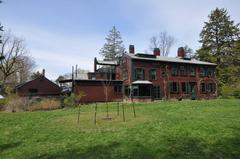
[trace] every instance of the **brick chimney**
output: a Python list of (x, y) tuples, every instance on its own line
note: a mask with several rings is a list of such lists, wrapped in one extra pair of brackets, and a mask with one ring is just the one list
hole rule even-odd
[(154, 48), (153, 53), (155, 56), (160, 56), (160, 49), (158, 48)]
[(178, 49), (178, 53), (177, 51), (178, 55), (177, 56), (181, 58), (184, 58), (185, 56), (185, 52), (183, 47), (179, 47)]
[(46, 77), (45, 76), (45, 69), (43, 69), (42, 72), (42, 76)]
[(135, 52), (134, 45), (129, 45), (129, 53), (134, 54)]

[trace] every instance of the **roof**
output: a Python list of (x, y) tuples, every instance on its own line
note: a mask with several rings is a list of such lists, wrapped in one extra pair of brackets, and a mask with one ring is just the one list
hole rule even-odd
[(40, 78), (43, 78), (52, 83), (58, 87), (60, 87), (58, 85), (44, 76), (42, 75), (41, 75), (37, 77), (36, 78), (22, 83), (15, 86), (15, 89), (18, 89), (23, 86), (29, 83), (31, 83), (31, 82), (36, 80)]
[(118, 82), (122, 82), (122, 80), (112, 80), (98, 79), (94, 80), (90, 79), (86, 80), (75, 80), (76, 82), (80, 81), (79, 82), (83, 81), (86, 82), (100, 82), (105, 81)]
[(107, 61), (101, 60), (97, 60), (97, 64), (104, 65), (117, 65), (117, 61)]
[[(89, 83), (100, 82), (109, 82), (109, 80), (99, 79), (94, 79), (96, 80), (90, 79), (77, 79), (73, 81), (78, 82), (85, 82)], [(61, 83), (73, 82), (72, 81), (72, 79), (68, 79), (59, 81)], [(111, 80), (111, 82), (116, 83), (120, 82), (120, 83), (124, 81), (121, 80)]]
[(134, 84), (151, 84), (153, 83), (147, 80), (138, 80), (131, 83)]
[(143, 57), (135, 56), (138, 54), (134, 54), (126, 53), (126, 56), (127, 54), (130, 58), (135, 59), (143, 60), (156, 61), (170, 62), (179, 63), (194, 64), (204, 65), (208, 65), (217, 66), (215, 65), (217, 64), (203, 61), (201, 61), (193, 59), (183, 59), (178, 57), (174, 57), (158, 56), (153, 57), (155, 58), (151, 57)]

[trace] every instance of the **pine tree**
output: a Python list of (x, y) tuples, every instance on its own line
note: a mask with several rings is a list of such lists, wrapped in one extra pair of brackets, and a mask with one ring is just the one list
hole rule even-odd
[(230, 70), (233, 69), (235, 64), (233, 63), (234, 57), (236, 57), (237, 52), (232, 50), (234, 50), (236, 43), (236, 42), (240, 40), (240, 33), (239, 24), (235, 25), (233, 20), (231, 20), (226, 9), (222, 8), (221, 9), (217, 8), (216, 9), (212, 11), (210, 15), (208, 16), (209, 20), (208, 22), (205, 22), (205, 27), (204, 25), (203, 29), (200, 34), (200, 41), (199, 41), (202, 45), (200, 49), (197, 52), (196, 56), (201, 60), (217, 63), (217, 76), (220, 83), (221, 84), (225, 84), (229, 82), (229, 80), (233, 75)]
[(194, 58), (194, 53), (193, 48), (192, 50), (189, 46), (188, 48), (188, 45), (185, 45), (184, 48), (184, 52), (185, 50), (186, 57), (190, 58)]
[(233, 20), (230, 20), (230, 16), (228, 14), (227, 10), (222, 8), (221, 9), (217, 8), (208, 16), (210, 21), (206, 22), (205, 23), (205, 27), (204, 25), (203, 29), (200, 34), (200, 43), (202, 43), (202, 49), (208, 52), (210, 56), (214, 56), (216, 59), (216, 61), (211, 61), (213, 62), (217, 62), (217, 64), (221, 64), (221, 60), (226, 56), (228, 55), (229, 51), (232, 48), (235, 41), (239, 40), (240, 35), (239, 32), (239, 27), (238, 29), (239, 24), (235, 25)]
[(109, 31), (109, 35), (105, 38), (107, 42), (105, 43), (103, 47), (100, 51), (100, 55), (102, 55), (105, 61), (106, 60), (118, 60), (124, 52), (125, 50), (121, 36), (119, 30), (118, 32), (115, 26), (113, 26), (113, 28)]

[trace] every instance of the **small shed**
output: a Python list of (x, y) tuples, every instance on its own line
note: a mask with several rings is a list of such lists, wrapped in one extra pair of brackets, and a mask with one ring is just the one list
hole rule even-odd
[(45, 77), (44, 75), (40, 75), (40, 76), (32, 80), (21, 84), (16, 86), (15, 90), (16, 90), (17, 95), (22, 96), (57, 96), (61, 94), (61, 88), (56, 84), (50, 80)]

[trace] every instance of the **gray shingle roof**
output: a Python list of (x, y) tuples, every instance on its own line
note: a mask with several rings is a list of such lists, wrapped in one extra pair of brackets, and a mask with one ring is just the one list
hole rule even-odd
[(156, 56), (156, 58), (155, 58), (139, 57), (134, 54), (126, 53), (126, 55), (127, 55), (133, 59), (145, 60), (156, 61), (170, 62), (179, 63), (193, 64), (206, 65), (210, 65), (217, 66), (215, 65), (217, 64), (213, 63), (202, 61), (197, 60), (193, 59), (188, 60), (176, 57), (172, 57), (160, 56)]

